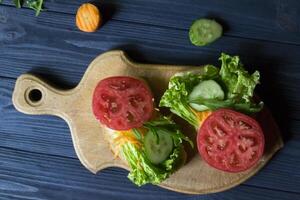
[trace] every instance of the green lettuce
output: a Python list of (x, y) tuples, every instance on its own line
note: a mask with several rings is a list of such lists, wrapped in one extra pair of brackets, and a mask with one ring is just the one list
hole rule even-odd
[(170, 173), (170, 172), (162, 169), (152, 164), (147, 158), (144, 152), (135, 145), (131, 143), (128, 142), (122, 146), (122, 152), (131, 169), (128, 175), (128, 178), (134, 183), (139, 186), (143, 185), (147, 183), (158, 184), (167, 178)]
[[(180, 73), (170, 78), (168, 89), (165, 92), (160, 101), (159, 107), (169, 107), (172, 112), (184, 119), (197, 128), (199, 127), (200, 123), (189, 104), (194, 103), (208, 107), (211, 110), (215, 110), (221, 108), (231, 108), (246, 113), (250, 113), (259, 112), (263, 106), (263, 102), (257, 103), (253, 102), (254, 89), (259, 82), (260, 76), (259, 72), (255, 71), (253, 74), (249, 74), (244, 68), (238, 56), (232, 56), (222, 53), (220, 59), (222, 63), (221, 68), (219, 69), (211, 65), (204, 66), (204, 70), (196, 72), (192, 72)], [(220, 84), (225, 93), (225, 97), (224, 100), (212, 99), (206, 99), (200, 98), (189, 100), (188, 96), (192, 91), (194, 87), (204, 80), (210, 80), (214, 80)]]
[(256, 86), (259, 82), (260, 77), (260, 73), (257, 71), (250, 75), (243, 67), (243, 66), (238, 56), (230, 56), (226, 54), (222, 53), (220, 59), (218, 60), (221, 60), (222, 64), (219, 74), (220, 74), (221, 79), (225, 85), (227, 90), (227, 98), (230, 99), (236, 99), (237, 101), (246, 102), (246, 103), (251, 102), (252, 96), (253, 98), (253, 93)]
[(198, 98), (189, 102), (194, 103), (196, 103), (200, 105), (203, 105), (211, 109), (211, 110), (215, 110), (221, 108), (229, 108), (246, 113), (250, 113), (249, 114), (253, 113), (258, 112), (263, 108), (263, 102), (258, 103), (258, 104), (250, 102), (246, 103), (237, 103), (237, 101), (233, 99), (220, 100), (212, 99), (208, 99)]
[(188, 97), (193, 89), (200, 81), (205, 80), (217, 78), (219, 70), (215, 67), (211, 65), (205, 65), (202, 71), (181, 73), (174, 76), (170, 79), (168, 88), (165, 92), (160, 101), (159, 106), (162, 107), (169, 107), (172, 112), (177, 115), (184, 119), (194, 126), (197, 127), (200, 125), (197, 117), (190, 106)]
[[(34, 10), (36, 14), (37, 17), (43, 9), (44, 0), (24, 0), (26, 1), (20, 0), (12, 0), (12, 1), (15, 5), (17, 8), (21, 8), (21, 7), (25, 6), (29, 8)], [(0, 3), (2, 3), (2, 0), (0, 0)]]
[[(158, 184), (165, 180), (171, 174), (179, 167), (184, 158), (183, 151), (183, 141), (188, 141), (192, 145), (193, 145), (192, 141), (187, 137), (179, 130), (177, 126), (170, 118), (166, 117), (161, 117), (159, 118), (148, 122), (144, 124), (144, 127), (148, 129), (147, 134), (152, 134), (149, 132), (155, 132), (159, 130), (171, 135), (173, 139), (174, 144), (174, 148), (172, 152), (169, 156), (165, 161), (161, 163), (156, 165), (151, 163), (147, 157), (144, 150), (143, 145), (140, 147), (129, 142), (123, 145), (122, 146), (122, 153), (124, 157), (128, 163), (131, 169), (127, 177), (134, 183), (139, 186), (149, 183)], [(134, 129), (134, 134), (138, 140), (142, 141), (142, 134), (136, 129)]]

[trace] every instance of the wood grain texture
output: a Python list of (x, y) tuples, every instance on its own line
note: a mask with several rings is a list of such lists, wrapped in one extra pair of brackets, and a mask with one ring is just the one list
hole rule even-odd
[[(259, 93), (261, 97), (269, 103), (272, 111), (276, 110), (299, 119), (300, 113), (298, 104), (289, 104), (288, 101), (299, 102), (299, 97), (290, 90), (297, 91), (299, 84), (291, 84), (299, 82), (300, 72), (298, 65), (299, 47), (294, 45), (279, 44), (247, 39), (225, 37), (219, 42), (205, 48), (196, 48), (189, 44), (186, 31), (169, 29), (161, 27), (150, 27), (140, 24), (133, 24), (111, 20), (105, 24), (103, 28), (96, 33), (88, 35), (80, 32), (75, 28), (73, 16), (60, 13), (45, 12), (41, 17), (35, 19), (31, 10), (22, 10), (22, 12), (12, 7), (0, 7), (0, 11), (3, 21), (0, 25), (2, 37), (0, 41), (0, 48), (4, 50), (0, 55), (1, 67), (0, 76), (16, 78), (20, 74), (30, 71), (36, 73), (41, 74), (45, 77), (62, 85), (73, 86), (78, 83), (88, 64), (96, 55), (110, 49), (123, 49), (134, 59), (140, 62), (196, 65), (208, 63), (218, 64), (217, 59), (221, 50), (227, 52), (242, 55), (242, 60), (249, 69), (259, 69), (262, 73), (262, 84)], [(281, 98), (286, 103), (282, 104), (273, 99)], [(278, 96), (288, 93), (293, 96), (286, 95), (282, 98)], [(49, 32), (53, 33), (49, 39)], [(290, 54), (285, 53), (287, 48)], [(288, 110), (284, 105), (288, 105)]]
[(142, 199), (156, 200), (171, 199), (207, 200), (222, 199), (234, 200), (238, 198), (240, 200), (256, 199), (265, 200), (272, 200), (279, 196), (281, 200), (299, 199), (299, 194), (286, 192), (280, 190), (276, 191), (263, 188), (244, 186), (243, 185), (222, 193), (198, 196), (192, 195), (185, 195), (169, 191), (155, 186), (149, 185), (138, 188), (131, 183), (126, 177), (127, 171), (115, 168), (107, 169), (96, 175), (94, 175), (85, 170), (77, 159), (65, 158), (34, 153), (13, 150), (5, 148), (0, 148), (1, 163), (0, 174), (0, 199), (33, 199), (37, 200), (54, 199), (74, 200), (91, 199), (109, 199), (116, 200), (122, 198), (143, 200)]
[(0, 78), (0, 132), (1, 142), (0, 146), (28, 151), (39, 152), (41, 153), (76, 158), (67, 124), (57, 117), (45, 116), (31, 116), (25, 115), (16, 111), (12, 103), (12, 94), (15, 83), (15, 79)]
[[(0, 14), (4, 21), (0, 24), (1, 34), (0, 40), (1, 48), (6, 50), (0, 55), (1, 63), (4, 69), (1, 73), (6, 76), (16, 78), (18, 74), (34, 69), (35, 71), (46, 74), (48, 73), (53, 74), (49, 69), (55, 69), (56, 74), (64, 74), (64, 79), (70, 80), (78, 80), (85, 70), (85, 66), (98, 54), (111, 49), (122, 49), (127, 51), (133, 59), (144, 62), (176, 64), (197, 65), (205, 63), (218, 63), (217, 59), (221, 51), (241, 55), (245, 63), (251, 64), (250, 67), (255, 68), (273, 68), (277, 69), (284, 68), (283, 64), (287, 64), (291, 65), (290, 70), (296, 69), (299, 62), (296, 58), (300, 56), (299, 46), (246, 39), (225, 37), (210, 46), (199, 48), (192, 46), (188, 39), (186, 30), (175, 30), (162, 27), (153, 27), (149, 28), (147, 25), (111, 20), (104, 25), (97, 33), (88, 34), (78, 31), (74, 23), (74, 16), (60, 13), (55, 13), (45, 12), (40, 18), (34, 18), (31, 10), (22, 10), (22, 12), (12, 7), (0, 7)], [(289, 49), (289, 54), (284, 53)], [(42, 60), (45, 64), (41, 65)], [(51, 37), (48, 36), (51, 31)], [(248, 51), (252, 51), (251, 55)]]
[[(217, 0), (203, 0), (199, 1), (189, 0), (176, 1), (168, 0), (163, 1), (155, 0), (146, 1), (132, 0), (106, 0), (102, 1), (98, 1), (101, 9), (105, 17), (124, 21), (171, 28), (188, 30), (194, 20), (201, 17), (208, 17), (215, 18), (220, 21), (225, 28), (225, 35), (228, 36), (248, 38), (296, 44), (300, 45), (300, 21), (300, 15), (299, 13), (300, 5), (299, 1), (291, 0), (267, 0), (263, 1), (255, 0), (247, 0), (240, 3), (234, 0), (230, 0), (225, 2)], [(45, 7), (50, 11), (66, 13), (74, 15), (78, 7), (86, 1), (82, 0), (70, 3), (68, 0), (45, 1)], [(3, 2), (9, 5), (13, 4), (9, 0)]]

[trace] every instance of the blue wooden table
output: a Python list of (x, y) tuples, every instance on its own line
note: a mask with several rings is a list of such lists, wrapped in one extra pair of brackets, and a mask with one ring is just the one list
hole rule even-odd
[[(78, 7), (85, 0), (50, 0), (45, 2), (46, 11), (36, 18), (33, 11), (26, 8), (17, 10), (10, 0), (4, 0), (0, 6), (0, 199), (141, 199), (145, 200), (172, 199), (262, 199), (269, 200), (278, 199), (283, 200), (300, 199), (300, 49), (300, 0), (247, 0), (243, 1), (231, 0), (224, 1), (218, 0), (182, 0), (178, 1), (170, 0), (108, 0), (100, 3), (106, 22), (98, 32), (89, 34), (78, 31), (74, 23), (75, 13)], [(207, 195), (186, 195), (173, 192), (150, 185), (138, 188), (126, 179), (127, 172), (117, 168), (109, 168), (96, 175), (92, 174), (81, 165), (75, 154), (67, 124), (61, 119), (50, 116), (30, 116), (17, 112), (12, 104), (11, 98), (16, 78), (23, 73), (30, 72), (40, 75), (53, 83), (68, 88), (74, 87), (80, 80), (89, 63), (99, 54), (112, 49), (123, 49), (136, 61), (148, 63), (159, 63), (197, 65), (209, 63), (218, 64), (217, 59), (221, 52), (240, 55), (246, 67), (250, 70), (257, 69), (261, 71), (262, 80), (257, 92), (270, 108), (281, 129), (286, 146), (277, 153), (270, 163), (251, 179), (239, 186), (225, 192)], [(190, 44), (188, 37), (188, 30), (193, 20), (200, 17), (209, 17), (217, 19), (225, 28), (224, 36), (216, 42), (206, 47), (196, 47)]]

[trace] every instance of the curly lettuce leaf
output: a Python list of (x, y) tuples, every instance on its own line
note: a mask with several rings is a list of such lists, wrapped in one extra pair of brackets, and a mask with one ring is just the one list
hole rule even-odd
[[(145, 153), (143, 146), (141, 147), (129, 142), (125, 143), (122, 147), (122, 153), (125, 158), (130, 166), (131, 170), (128, 175), (128, 178), (134, 183), (139, 186), (149, 183), (158, 184), (165, 180), (171, 174), (177, 169), (179, 164), (183, 158), (182, 151), (183, 153), (183, 141), (186, 141), (193, 145), (192, 141), (187, 137), (179, 130), (177, 126), (170, 118), (166, 117), (159, 117), (159, 118), (145, 123), (144, 127), (148, 129), (148, 133), (146, 134), (151, 134), (151, 132), (160, 130), (167, 134), (171, 134), (174, 143), (174, 147), (172, 152), (169, 156), (165, 161), (161, 163), (156, 165), (150, 162)], [(141, 135), (136, 128), (134, 134), (139, 140)]]
[[(197, 119), (196, 114), (190, 106), (190, 103), (194, 103), (208, 107), (211, 110), (215, 110), (221, 108), (231, 108), (246, 113), (250, 113), (259, 112), (263, 106), (263, 101), (257, 104), (253, 102), (254, 89), (259, 82), (260, 76), (259, 72), (255, 71), (253, 74), (249, 74), (243, 67), (238, 56), (232, 56), (222, 53), (220, 59), (222, 63), (220, 70), (212, 65), (205, 66), (203, 71), (182, 73), (171, 77), (168, 88), (165, 92), (161, 99), (159, 106), (169, 107), (172, 112), (184, 119), (192, 125), (198, 128), (200, 124), (199, 119)], [(204, 80), (210, 80), (208, 79), (214, 80), (220, 84), (225, 93), (225, 97), (224, 100), (212, 99), (204, 99), (203, 98), (191, 99), (187, 98), (194, 88), (194, 87)]]
[(244, 69), (242, 64), (238, 56), (232, 56), (222, 53), (220, 58), (219, 59), (222, 63), (220, 71), (220, 76), (222, 81), (226, 87), (227, 91), (227, 98), (230, 99), (236, 99), (241, 102), (250, 103), (253, 96), (254, 90), (256, 86), (259, 82), (260, 76), (260, 72), (256, 71), (252, 74), (250, 74)]
[(180, 146), (183, 142), (184, 141), (188, 142), (192, 147), (194, 147), (193, 142), (186, 136), (181, 132), (178, 126), (175, 122), (171, 120), (171, 117), (161, 116), (160, 117), (154, 120), (146, 122), (144, 125), (149, 131), (156, 132), (159, 130), (159, 131), (164, 133), (166, 134), (170, 134), (172, 137), (174, 144), (175, 148), (176, 147)]
[(144, 152), (135, 145), (131, 143), (127, 143), (122, 146), (122, 152), (129, 165), (131, 169), (129, 175), (128, 173), (128, 178), (134, 183), (139, 186), (149, 183), (155, 184), (159, 184), (160, 183), (168, 177), (170, 173), (170, 171), (165, 170), (158, 167), (152, 164), (147, 158)]
[(172, 77), (170, 80), (168, 88), (165, 92), (160, 101), (159, 106), (162, 107), (169, 107), (172, 112), (177, 115), (184, 119), (194, 126), (198, 127), (200, 122), (198, 121), (197, 117), (189, 105), (188, 96), (196, 85), (201, 81), (216, 78), (219, 70), (215, 67), (211, 65), (206, 65), (201, 72), (192, 72), (180, 73)]

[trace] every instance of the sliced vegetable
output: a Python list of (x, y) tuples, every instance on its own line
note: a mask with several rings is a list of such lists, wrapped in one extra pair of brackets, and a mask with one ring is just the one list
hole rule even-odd
[(98, 29), (102, 22), (102, 19), (101, 14), (98, 8), (94, 5), (90, 3), (85, 3), (81, 5), (77, 11), (76, 18), (76, 24), (78, 28), (82, 31), (87, 32), (94, 32)]
[[(161, 116), (157, 118), (157, 119), (146, 122), (143, 126), (144, 128), (149, 129), (147, 130), (154, 133), (161, 132), (164, 134), (168, 134), (172, 137), (173, 141), (175, 147), (178, 146), (184, 141), (188, 142), (193, 148), (193, 142), (186, 136), (182, 133), (177, 125), (174, 121), (172, 121), (170, 117)], [(159, 142), (159, 138), (156, 139), (158, 139), (157, 142)]]
[(259, 104), (253, 103), (236, 103), (238, 102), (234, 99), (220, 100), (210, 99), (206, 99), (199, 97), (198, 98), (192, 99), (189, 102), (199, 106), (205, 106), (211, 110), (216, 110), (222, 108), (231, 108), (235, 110), (240, 111), (244, 113), (249, 114), (261, 111), (261, 110), (263, 107), (264, 103), (263, 102), (257, 103)]
[[(221, 87), (216, 81), (212, 80), (206, 80), (201, 82), (193, 88), (192, 92), (189, 95), (189, 101), (199, 98), (205, 99), (208, 100), (212, 99), (215, 100), (223, 100), (224, 98), (224, 93)], [(196, 103), (190, 103), (190, 106), (196, 110), (201, 111), (207, 110), (210, 108), (204, 105), (200, 105)]]
[(205, 66), (203, 71), (197, 73), (189, 72), (174, 76), (170, 80), (169, 85), (160, 102), (160, 106), (164, 106), (169, 107), (171, 111), (184, 119), (194, 126), (198, 131), (197, 140), (197, 144), (200, 155), (207, 163), (216, 168), (224, 171), (233, 172), (238, 172), (246, 170), (250, 168), (256, 164), (262, 156), (264, 148), (264, 137), (261, 129), (258, 123), (253, 119), (243, 114), (227, 109), (219, 109), (222, 108), (230, 108), (247, 113), (259, 112), (263, 106), (263, 102), (257, 103), (253, 101), (254, 89), (259, 82), (259, 72), (257, 71), (250, 75), (243, 67), (237, 56), (230, 56), (223, 53), (220, 58), (222, 65), (220, 70), (212, 66)]
[(161, 130), (158, 130), (155, 135), (153, 132), (151, 132), (147, 133), (144, 139), (144, 141), (145, 151), (148, 158), (153, 164), (158, 164), (163, 162), (169, 156), (173, 149), (173, 140), (170, 134), (166, 133)]
[(154, 108), (153, 101), (153, 97), (147, 85), (142, 81), (138, 79), (130, 77), (112, 77), (101, 80), (94, 91), (93, 100), (93, 110), (94, 114), (99, 121), (104, 124), (108, 127), (115, 130), (127, 130), (133, 128), (137, 128), (142, 126), (144, 122), (148, 121), (152, 116)]
[(128, 175), (128, 178), (135, 184), (139, 186), (149, 183), (155, 184), (159, 184), (160, 183), (168, 177), (171, 172), (157, 166), (151, 163), (147, 158), (144, 152), (139, 148), (135, 145), (129, 142), (122, 145), (122, 153), (131, 169)]
[(181, 117), (197, 128), (199, 127), (200, 123), (196, 115), (193, 111), (192, 107), (190, 107), (189, 102), (189, 95), (193, 89), (200, 81), (212, 79), (216, 78), (218, 75), (218, 69), (211, 65), (207, 65), (199, 72), (191, 72), (181, 73), (176, 75), (171, 78), (169, 84), (168, 88), (165, 92), (160, 101), (159, 106), (169, 107), (172, 112)]
[[(168, 176), (180, 167), (185, 161), (186, 155), (182, 145), (183, 141), (187, 141), (194, 145), (188, 137), (184, 136), (175, 123), (168, 117), (160, 117), (154, 120), (146, 122), (143, 127), (148, 130), (145, 136), (143, 132), (140, 131), (140, 128), (132, 131), (127, 131), (125, 136), (130, 139), (125, 139), (121, 147), (121, 153), (128, 163), (131, 169), (128, 178), (137, 185), (140, 186), (147, 183), (158, 184), (165, 180)], [(125, 131), (118, 131), (116, 137), (118, 143), (118, 138), (124, 138), (124, 135), (120, 135)], [(144, 141), (144, 145), (140, 145), (142, 141)], [(135, 140), (131, 138), (137, 136)], [(145, 137), (140, 141), (140, 137)], [(154, 144), (154, 148), (150, 147)], [(131, 135), (127, 134), (131, 132)]]
[(184, 140), (193, 144), (178, 128), (176, 124), (169, 118), (159, 116), (157, 119), (149, 121), (152, 116), (153, 110), (153, 97), (149, 89), (145, 83), (138, 79), (130, 77), (110, 77), (100, 81), (96, 87), (93, 97), (93, 112), (97, 119), (108, 127), (115, 130), (120, 130), (115, 132), (112, 146), (114, 147), (115, 155), (122, 155), (126, 160), (131, 169), (128, 178), (137, 185), (140, 186), (147, 183), (158, 184), (162, 182), (182, 164), (184, 163), (186, 157), (183, 148), (182, 144)]
[(237, 172), (244, 171), (254, 166), (259, 161), (263, 154), (264, 150), (264, 136), (261, 127), (255, 120), (248, 116), (228, 109), (219, 109), (211, 114), (204, 122), (199, 130), (197, 137), (197, 142), (198, 150), (202, 158), (211, 166), (224, 171), (231, 172)]
[[(197, 128), (200, 126), (201, 122), (197, 117), (197, 113), (195, 113), (194, 109), (200, 111), (200, 112), (205, 109), (214, 110), (221, 108), (231, 108), (248, 114), (249, 113), (259, 112), (263, 107), (263, 102), (257, 103), (253, 101), (253, 95), (255, 86), (259, 83), (259, 72), (257, 71), (250, 75), (243, 67), (238, 57), (236, 56), (230, 56), (223, 53), (220, 58), (222, 62), (221, 70), (211, 65), (204, 66), (204, 70), (197, 72), (188, 72), (173, 76), (170, 80), (168, 89), (165, 92), (160, 101), (160, 106), (169, 107), (172, 112), (181, 117)], [(222, 96), (222, 90), (224, 94), (224, 98), (221, 98)], [(213, 96), (216, 98), (207, 98)], [(210, 94), (214, 92), (214, 96)], [(218, 85), (212, 83), (217, 83)]]
[(189, 34), (190, 40), (194, 45), (199, 46), (204, 46), (213, 42), (219, 38), (222, 34), (222, 26), (214, 20), (208, 19), (206, 19), (202, 18), (204, 19), (199, 19), (194, 22), (190, 28)]

